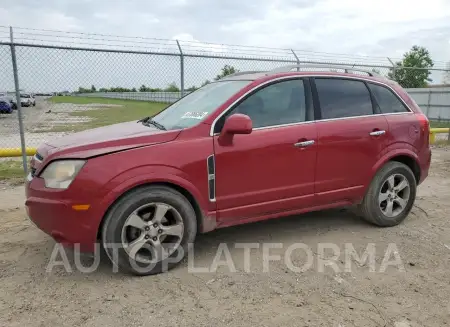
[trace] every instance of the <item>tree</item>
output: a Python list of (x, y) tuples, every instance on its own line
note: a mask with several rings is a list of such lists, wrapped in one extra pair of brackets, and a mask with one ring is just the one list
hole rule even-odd
[(131, 92), (137, 92), (136, 88), (133, 87), (131, 90)]
[(229, 65), (225, 65), (222, 69), (220, 74), (216, 76), (215, 81), (216, 79), (216, 81), (221, 79), (224, 78), (224, 77), (235, 73), (239, 71), (234, 68), (234, 67)]
[(149, 87), (148, 89), (145, 85), (143, 85), (139, 88), (139, 92), (148, 92), (149, 91)]
[(79, 87), (78, 91), (76, 92), (79, 93), (90, 93), (92, 92), (91, 89), (85, 88), (83, 87)]
[[(425, 87), (432, 81), (430, 77), (431, 71), (425, 68), (430, 68), (434, 66), (434, 64), (429, 52), (425, 47), (421, 47), (414, 45), (409, 52), (405, 53), (402, 61), (396, 62), (394, 67), (388, 75), (388, 77), (396, 81), (404, 88), (420, 88)], [(419, 69), (413, 69), (415, 68), (421, 68)]]
[(92, 93), (96, 92), (96, 89), (94, 85), (91, 85), (91, 92), (94, 92)]
[(191, 87), (185, 90), (188, 92), (192, 92), (198, 89), (199, 88), (195, 86), (191, 86)]
[(179, 92), (180, 90), (175, 83), (174, 81), (173, 83), (169, 84), (167, 88), (163, 91), (170, 92)]

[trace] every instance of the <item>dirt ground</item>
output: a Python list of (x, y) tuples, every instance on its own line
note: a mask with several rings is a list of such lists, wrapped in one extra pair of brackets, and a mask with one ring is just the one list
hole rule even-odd
[[(227, 244), (237, 271), (232, 273), (226, 266), (221, 266), (214, 272), (192, 272), (187, 261), (164, 275), (136, 277), (113, 272), (112, 266), (103, 257), (98, 270), (84, 274), (74, 268), (72, 255), (68, 257), (73, 269), (70, 273), (60, 265), (46, 272), (55, 243), (51, 238), (34, 227), (26, 217), (23, 206), (23, 187), (12, 188), (5, 184), (0, 185), (0, 326), (259, 326), (397, 326), (445, 326), (450, 324), (450, 229), (448, 221), (450, 214), (450, 148), (434, 148), (431, 174), (420, 188), (415, 207), (405, 222), (397, 227), (381, 229), (367, 224), (347, 211), (334, 210), (309, 214), (219, 230), (198, 237), (193, 258), (195, 267), (210, 267), (220, 243)], [(359, 265), (353, 261), (351, 272), (344, 272), (344, 256), (339, 257), (337, 272), (328, 266), (322, 273), (313, 267), (303, 272), (295, 272), (288, 269), (284, 261), (271, 261), (267, 273), (263, 268), (263, 248), (251, 250), (250, 271), (246, 272), (244, 264), (244, 250), (233, 247), (235, 243), (282, 243), (284, 249), (271, 249), (271, 254), (283, 254), (288, 246), (295, 243), (303, 243), (316, 252), (320, 243), (335, 243), (341, 248), (349, 242), (361, 254), (371, 242), (376, 245), (376, 271), (372, 272), (367, 265)], [(393, 265), (381, 272), (380, 265), (391, 242), (397, 247), (403, 269)], [(93, 259), (85, 256), (82, 262), (88, 266)], [(302, 251), (292, 257), (301, 263)]]
[[(78, 117), (69, 115), (70, 112), (81, 111), (103, 108), (105, 104), (91, 104), (79, 105), (67, 103), (52, 103), (45, 98), (36, 98), (36, 107), (22, 107), (23, 119), (23, 123), (25, 134), (25, 139), (27, 147), (36, 147), (46, 140), (70, 134), (72, 131), (68, 130), (63, 132), (48, 132), (54, 128), (62, 126), (69, 126), (75, 124), (81, 124), (90, 120), (88, 117)], [(20, 148), (20, 132), (17, 111), (15, 111), (11, 114), (7, 115), (0, 115), (0, 148)], [(108, 108), (114, 106), (108, 104)]]

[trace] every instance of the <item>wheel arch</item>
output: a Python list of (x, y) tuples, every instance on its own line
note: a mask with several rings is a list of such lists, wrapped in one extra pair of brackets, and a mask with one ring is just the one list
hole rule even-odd
[(412, 171), (415, 177), (417, 185), (419, 183), (421, 176), (421, 171), (420, 166), (417, 160), (414, 158), (410, 156), (406, 155), (398, 155), (388, 160), (391, 161), (396, 161), (404, 164), (409, 167)]
[(386, 163), (390, 161), (394, 161), (402, 163), (409, 167), (412, 171), (415, 177), (417, 183), (419, 183), (421, 176), (421, 169), (419, 163), (419, 159), (417, 155), (412, 151), (406, 149), (402, 150), (398, 150), (392, 151), (383, 156), (372, 169), (371, 181), (375, 175)]
[(116, 189), (109, 194), (111, 194), (111, 198), (107, 200), (107, 208), (103, 213), (99, 222), (97, 230), (97, 239), (101, 237), (101, 232), (105, 218), (115, 204), (124, 197), (137, 189), (149, 186), (163, 186), (174, 189), (184, 196), (192, 206), (196, 215), (197, 223), (197, 232), (201, 233), (210, 231), (216, 228), (216, 221), (215, 216), (212, 217), (207, 215), (207, 208), (204, 206), (199, 198), (199, 193), (194, 186), (190, 187), (188, 186), (190, 183), (186, 181), (180, 183), (179, 181), (171, 179), (157, 179), (153, 180), (143, 180), (139, 183), (134, 183), (136, 184), (129, 183), (119, 191)]

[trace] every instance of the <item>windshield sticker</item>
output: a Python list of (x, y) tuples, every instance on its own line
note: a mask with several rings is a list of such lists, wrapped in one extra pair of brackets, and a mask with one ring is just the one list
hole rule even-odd
[(196, 119), (202, 119), (207, 116), (208, 112), (187, 112), (180, 118), (187, 119), (185, 118)]

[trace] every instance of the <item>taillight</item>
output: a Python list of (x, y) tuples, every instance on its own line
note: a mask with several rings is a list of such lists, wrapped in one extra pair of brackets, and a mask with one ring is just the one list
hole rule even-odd
[(419, 121), (421, 130), (421, 136), (422, 136), (428, 145), (429, 141), (430, 126), (428, 118), (422, 113), (417, 113), (416, 115)]

